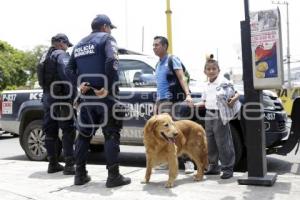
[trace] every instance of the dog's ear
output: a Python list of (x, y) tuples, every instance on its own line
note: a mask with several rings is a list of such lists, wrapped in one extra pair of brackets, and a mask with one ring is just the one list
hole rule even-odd
[(157, 115), (155, 115), (151, 117), (147, 122), (144, 128), (144, 134), (152, 132), (155, 130), (158, 122), (157, 121)]

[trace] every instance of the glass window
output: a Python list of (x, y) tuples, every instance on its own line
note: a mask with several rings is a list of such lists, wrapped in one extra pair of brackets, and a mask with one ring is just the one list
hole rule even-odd
[(294, 92), (293, 93), (292, 97), (293, 101), (296, 97), (300, 97), (300, 88), (295, 88)]
[(156, 86), (155, 77), (155, 73), (153, 68), (147, 64), (141, 61), (135, 60), (120, 60), (119, 63), (119, 81), (121, 82), (121, 86), (126, 87), (143, 87), (147, 86), (147, 87), (151, 86), (154, 87)]

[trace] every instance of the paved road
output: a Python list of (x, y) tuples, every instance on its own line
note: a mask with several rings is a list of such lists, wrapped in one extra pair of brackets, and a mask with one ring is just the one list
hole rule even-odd
[(300, 162), (299, 155), (295, 156), (292, 153), (285, 157), (281, 156), (268, 156), (267, 158), (269, 171), (276, 172), (278, 176), (276, 183), (271, 187), (244, 186), (237, 183), (238, 178), (243, 176), (243, 173), (234, 173), (234, 178), (227, 180), (221, 180), (218, 175), (212, 176), (205, 176), (204, 181), (198, 182), (193, 182), (192, 175), (185, 175), (181, 170), (175, 182), (175, 187), (171, 189), (165, 189), (164, 184), (167, 178), (167, 171), (160, 171), (154, 170), (150, 183), (146, 185), (140, 183), (144, 176), (145, 172), (145, 156), (143, 147), (135, 147), (121, 146), (121, 172), (132, 178), (132, 184), (127, 186), (110, 189), (105, 187), (105, 182), (107, 175), (106, 169), (104, 163), (104, 154), (90, 154), (88, 168), (89, 173), (92, 177), (92, 181), (84, 186), (73, 186), (74, 176), (64, 176), (60, 173), (50, 174), (46, 174), (47, 162), (36, 162), (28, 161), (18, 142), (18, 138), (0, 136), (0, 199), (3, 200), (61, 200), (68, 200), (83, 199), (87, 200), (112, 199), (140, 199), (144, 200), (163, 199), (171, 199), (224, 200), (251, 200), (255, 199), (260, 200), (283, 200), (298, 199), (300, 195)]
[[(267, 156), (268, 171), (275, 172), (279, 174), (290, 173), (300, 174), (300, 152), (295, 156), (294, 151), (286, 156), (272, 155)], [(5, 160), (14, 160), (29, 161), (19, 144), (19, 138), (8, 136), (2, 135), (0, 138), (0, 159)], [(145, 160), (144, 147), (121, 146), (121, 152), (120, 157), (121, 165), (127, 166), (144, 167), (146, 162)], [(91, 153), (89, 156), (89, 164), (101, 164), (101, 165), (105, 164), (105, 158), (103, 153)]]

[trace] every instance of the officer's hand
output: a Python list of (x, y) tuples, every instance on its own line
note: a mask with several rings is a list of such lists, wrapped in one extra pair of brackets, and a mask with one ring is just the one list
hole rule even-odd
[(90, 89), (89, 84), (88, 82), (82, 82), (80, 85), (79, 89), (80, 89), (81, 94), (84, 94)]
[(107, 96), (108, 95), (108, 91), (106, 89), (102, 88), (100, 90), (94, 89), (94, 92), (96, 96), (103, 98)]

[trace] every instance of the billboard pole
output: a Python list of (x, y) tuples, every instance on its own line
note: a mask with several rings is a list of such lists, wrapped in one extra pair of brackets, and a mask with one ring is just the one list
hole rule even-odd
[(290, 56), (291, 58), (290, 51), (290, 45), (289, 30), (289, 12), (288, 8), (289, 6), (288, 2), (285, 2), (286, 6), (287, 18), (287, 58), (288, 74), (288, 86), (290, 90), (291, 88), (291, 79), (290, 81), (291, 76), (290, 61)]
[(265, 130), (263, 121), (264, 117), (262, 102), (262, 91), (254, 89), (252, 57), (251, 40), (250, 16), (249, 11), (249, 5), (248, 0), (244, 0), (245, 20), (241, 22), (241, 35), (242, 49), (243, 71), (243, 76), (245, 99), (245, 103), (243, 107), (242, 114), (242, 120), (244, 125), (244, 129), (246, 133), (247, 161), (248, 172), (242, 177), (238, 179), (238, 183), (244, 185), (249, 185), (272, 186), (276, 180), (277, 174), (267, 174), (266, 158), (265, 135)]
[(291, 87), (291, 78), (290, 61), (290, 56), (291, 58), (290, 51), (290, 45), (289, 28), (289, 3), (286, 1), (282, 2), (278, 1), (272, 1), (273, 4), (284, 5), (286, 5), (286, 14), (287, 22), (286, 20), (287, 26), (287, 63), (288, 79), (288, 89), (291, 89), (292, 85)]

